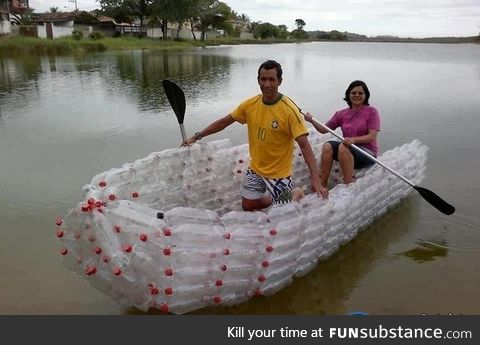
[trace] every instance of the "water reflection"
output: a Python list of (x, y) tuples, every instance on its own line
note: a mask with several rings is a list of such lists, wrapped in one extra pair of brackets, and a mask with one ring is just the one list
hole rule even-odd
[(428, 243), (419, 243), (419, 247), (397, 254), (402, 255), (407, 257), (413, 260), (418, 263), (424, 263), (422, 262), (432, 261), (438, 258), (443, 258), (447, 257), (448, 251), (449, 251), (447, 247), (445, 242), (438, 244)]
[[(139, 110), (143, 112), (157, 112), (165, 109), (167, 102), (161, 83), (162, 79), (171, 79), (185, 89), (186, 98), (196, 98), (198, 91), (203, 88), (208, 88), (210, 92), (218, 92), (225, 80), (229, 78), (231, 60), (230, 56), (223, 56), (203, 54), (186, 51), (170, 52), (158, 51), (130, 51), (118, 53), (61, 57), (55, 56), (24, 56), (13, 59), (0, 59), (0, 97), (4, 99), (5, 93), (9, 93), (8, 103), (0, 104), (3, 110), (8, 112), (7, 104), (26, 105), (31, 97), (40, 92), (39, 88), (48, 90), (53, 87), (51, 78), (71, 75), (75, 78), (67, 81), (70, 85), (67, 90), (73, 90), (77, 83), (83, 84), (85, 77), (98, 74), (110, 89), (114, 97), (126, 98), (137, 105)], [(38, 83), (47, 83), (40, 87)], [(12, 97), (18, 100), (12, 102)]]
[(169, 52), (152, 52), (134, 51), (123, 54), (118, 54), (115, 59), (116, 73), (109, 75), (113, 78), (112, 83), (116, 83), (117, 79), (123, 84), (119, 87), (128, 91), (128, 98), (134, 98), (140, 110), (146, 112), (162, 110), (167, 101), (161, 83), (162, 79), (172, 79), (184, 89), (187, 98), (193, 98), (196, 91), (200, 88), (207, 86), (211, 88), (219, 77), (219, 71), (224, 79), (229, 73), (230, 57), (226, 56), (205, 55), (186, 52), (178, 52), (173, 54)]

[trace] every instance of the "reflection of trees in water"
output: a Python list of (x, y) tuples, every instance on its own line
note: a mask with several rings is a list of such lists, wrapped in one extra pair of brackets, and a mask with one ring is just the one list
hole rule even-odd
[(36, 80), (40, 74), (42, 69), (41, 64), (41, 58), (37, 56), (25, 56), (18, 58), (6, 58), (0, 59), (0, 92), (12, 92), (23, 87), (32, 80)]
[(6, 58), (0, 59), (0, 117), (4, 116), (12, 111), (20, 109), (29, 105), (29, 101), (34, 94), (32, 90), (37, 92), (38, 84), (37, 82), (42, 70), (41, 62), (41, 58), (37, 56), (26, 56), (18, 58)]
[[(287, 314), (305, 314), (309, 315), (334, 314), (344, 314), (349, 312), (347, 302), (352, 292), (366, 274), (374, 268), (375, 264), (386, 255), (389, 247), (412, 229), (416, 221), (417, 211), (416, 199), (408, 198), (358, 235), (354, 240), (344, 246), (330, 258), (321, 262), (304, 277), (294, 278), (293, 283), (271, 296), (255, 298), (247, 302), (230, 307), (208, 307), (192, 312), (192, 314)], [(142, 313), (133, 307), (125, 311), (133, 314)], [(149, 313), (157, 313), (155, 310)]]
[(448, 253), (448, 248), (445, 248), (446, 242), (442, 243), (442, 246), (438, 244), (424, 243), (419, 242), (419, 246), (415, 248), (409, 250), (398, 254), (398, 255), (402, 255), (407, 257), (413, 260), (418, 263), (422, 263), (428, 261), (432, 261), (440, 257), (446, 257)]
[[(135, 97), (135, 103), (139, 103), (139, 108), (143, 111), (157, 111), (164, 108), (168, 103), (161, 83), (163, 79), (169, 79), (177, 83), (184, 89), (187, 98), (191, 99), (195, 97), (195, 90), (204, 87), (214, 88), (222, 86), (217, 82), (219, 75), (225, 76), (229, 72), (230, 60), (228, 56), (205, 55), (192, 52), (171, 52), (167, 51), (147, 52), (134, 51), (124, 54), (117, 54), (116, 61), (118, 75), (123, 84), (123, 92), (128, 91), (128, 97)], [(117, 84), (114, 80), (110, 82)], [(115, 78), (112, 74), (110, 77)]]

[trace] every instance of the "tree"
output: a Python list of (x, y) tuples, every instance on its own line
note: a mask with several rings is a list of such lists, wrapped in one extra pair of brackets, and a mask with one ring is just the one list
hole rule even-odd
[(59, 8), (57, 7), (50, 7), (50, 13), (57, 13), (59, 12)]
[(134, 18), (140, 18), (140, 37), (143, 37), (143, 32), (144, 22), (147, 16), (151, 13), (153, 4), (155, 0), (97, 0), (99, 3), (104, 14), (111, 17), (115, 18), (116, 20), (123, 21), (132, 22)]
[(297, 19), (295, 20), (295, 24), (297, 27), (298, 28), (292, 31), (292, 35), (298, 39), (301, 39), (308, 38), (308, 37), (307, 33), (303, 30), (303, 27), (307, 24), (301, 19)]
[(278, 38), (283, 39), (287, 39), (289, 34), (288, 29), (286, 25), (278, 25), (279, 32), (278, 34)]
[(279, 37), (279, 33), (280, 31), (278, 27), (270, 23), (252, 23), (253, 28), (254, 26), (253, 34), (254, 38), (266, 39), (269, 38), (277, 38)]
[(147, 15), (148, 16), (151, 12), (151, 8), (153, 1), (154, 0), (124, 0), (126, 7), (131, 10), (130, 11), (131, 14), (138, 17), (140, 20), (140, 37), (144, 36), (143, 35), (144, 21)]
[(296, 26), (298, 31), (302, 31), (304, 26), (306, 25), (305, 21), (302, 19), (297, 19), (295, 20), (295, 24)]
[(196, 5), (192, 12), (195, 13), (195, 17), (191, 19), (191, 23), (195, 23), (194, 27), (201, 32), (201, 40), (205, 39), (206, 32), (210, 29), (218, 29), (231, 30), (231, 24), (227, 23), (229, 19), (233, 18), (233, 14), (231, 8), (226, 4), (217, 0), (199, 0), (195, 1)]

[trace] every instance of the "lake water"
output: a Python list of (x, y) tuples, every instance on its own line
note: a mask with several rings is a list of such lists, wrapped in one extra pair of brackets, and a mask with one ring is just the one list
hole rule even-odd
[[(385, 43), (307, 43), (292, 44), (227, 46), (172, 52), (124, 51), (85, 56), (47, 57), (28, 56), (0, 61), (0, 314), (114, 314), (137, 313), (136, 309), (123, 309), (62, 266), (54, 233), (56, 217), (62, 216), (81, 199), (80, 189), (95, 174), (145, 156), (150, 152), (178, 146), (181, 140), (178, 124), (161, 87), (161, 79), (170, 78), (185, 90), (187, 101), (185, 125), (189, 135), (203, 128), (213, 120), (228, 113), (242, 100), (259, 92), (256, 77), (258, 65), (266, 59), (277, 59), (284, 67), (284, 81), (280, 90), (324, 122), (336, 111), (347, 106), (342, 99), (346, 87), (354, 79), (364, 80), (371, 90), (371, 103), (380, 111), (382, 122), (379, 143), (383, 151), (417, 138), (430, 147), (427, 176), (421, 185), (434, 191), (457, 207), (453, 216), (444, 216), (414, 193), (329, 259), (273, 296), (260, 298), (229, 308), (208, 308), (195, 312), (201, 314), (343, 314), (358, 310), (373, 314), (480, 314), (480, 219), (478, 171), (480, 167), (480, 45), (460, 45)], [(235, 125), (207, 140), (229, 137), (235, 145), (246, 142), (246, 129), (239, 125)]]

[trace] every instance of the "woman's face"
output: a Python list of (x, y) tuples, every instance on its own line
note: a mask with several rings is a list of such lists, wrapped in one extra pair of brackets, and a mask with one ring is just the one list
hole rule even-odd
[(363, 105), (365, 100), (365, 92), (362, 86), (357, 86), (353, 88), (352, 88), (349, 95), (351, 103), (352, 103), (352, 107), (359, 107)]

